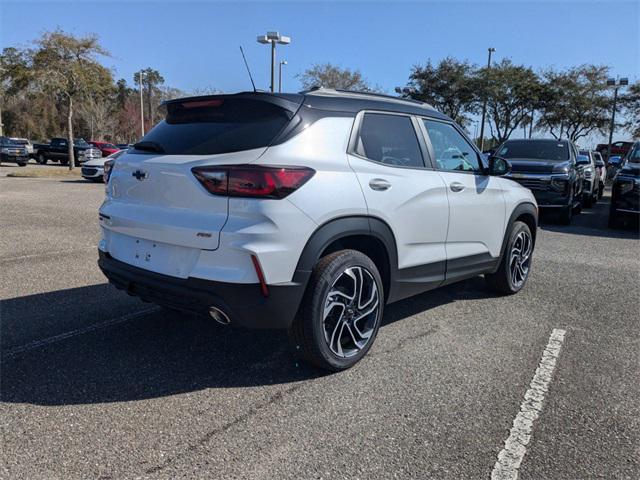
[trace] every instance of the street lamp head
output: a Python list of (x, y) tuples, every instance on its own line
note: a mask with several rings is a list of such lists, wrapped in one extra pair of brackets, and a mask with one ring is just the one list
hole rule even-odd
[(257, 37), (257, 42), (259, 43), (266, 44), (271, 43), (271, 42), (268, 37), (269, 36), (263, 35)]
[(627, 77), (623, 77), (625, 78), (620, 78), (619, 83), (621, 85), (625, 86), (629, 84), (629, 81)]
[(278, 44), (286, 45), (291, 43), (291, 41), (290, 37), (286, 36), (280, 36), (278, 40), (277, 41)]
[(615, 86), (616, 82), (615, 78), (608, 78), (606, 82), (607, 86)]
[(275, 31), (268, 31), (266, 37), (270, 40), (275, 40), (275, 41), (279, 40), (280, 36), (279, 32)]
[(282, 65), (286, 65), (289, 63), (285, 60), (283, 60), (279, 63)]
[(491, 47), (489, 47), (488, 50), (490, 52), (495, 52), (496, 50), (495, 48)]

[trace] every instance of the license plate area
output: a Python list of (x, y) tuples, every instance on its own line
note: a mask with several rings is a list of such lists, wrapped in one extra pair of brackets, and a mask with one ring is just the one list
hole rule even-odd
[(158, 273), (181, 278), (188, 278), (197, 261), (200, 250), (193, 248), (169, 244), (107, 231), (106, 240), (108, 250), (112, 257), (136, 267)]

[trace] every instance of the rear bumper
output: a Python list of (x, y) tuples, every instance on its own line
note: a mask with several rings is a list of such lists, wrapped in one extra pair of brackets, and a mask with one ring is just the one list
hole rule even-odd
[(231, 324), (243, 327), (257, 329), (281, 329), (289, 327), (296, 314), (304, 293), (306, 281), (292, 282), (287, 284), (269, 285), (269, 297), (263, 297), (259, 284), (230, 283), (206, 280), (192, 277), (185, 279), (159, 274), (135, 267), (112, 258), (109, 254), (99, 250), (98, 264), (104, 274), (115, 287), (143, 300), (167, 307), (208, 316), (209, 307), (213, 306), (223, 311), (231, 320)]

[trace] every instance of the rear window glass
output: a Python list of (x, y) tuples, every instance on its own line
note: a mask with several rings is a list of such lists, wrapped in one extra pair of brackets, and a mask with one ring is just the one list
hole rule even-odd
[[(158, 153), (173, 155), (179, 154), (194, 155), (220, 154), (266, 147), (286, 125), (292, 116), (292, 112), (268, 102), (252, 99), (230, 98), (206, 98), (181, 102), (170, 103), (166, 105), (166, 118), (151, 130), (139, 143), (153, 145)], [(146, 151), (136, 150), (141, 153), (149, 153)]]
[(389, 165), (407, 167), (424, 167), (424, 164), (415, 131), (410, 118), (406, 116), (366, 113), (362, 122), (358, 144), (356, 148), (356, 153), (369, 159)]
[(504, 143), (498, 152), (498, 156), (509, 159), (515, 159), (519, 158), (526, 159), (557, 161), (565, 161), (569, 159), (569, 150), (566, 142), (552, 141), (538, 141), (515, 140)]

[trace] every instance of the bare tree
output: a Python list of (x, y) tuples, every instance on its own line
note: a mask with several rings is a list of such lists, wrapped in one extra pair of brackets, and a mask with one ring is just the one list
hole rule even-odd
[(37, 47), (33, 54), (33, 71), (35, 80), (47, 90), (55, 94), (61, 95), (66, 100), (67, 114), (67, 128), (69, 163), (69, 169), (75, 168), (73, 122), (75, 102), (87, 97), (90, 93), (99, 94), (111, 88), (113, 81), (110, 71), (101, 65), (97, 60), (96, 56), (107, 56), (108, 54), (99, 44), (96, 36), (92, 35), (81, 37), (77, 37), (57, 30), (53, 32), (46, 32), (36, 43)]
[(379, 88), (370, 86), (369, 82), (364, 78), (359, 70), (351, 70), (347, 68), (342, 68), (329, 63), (323, 64), (315, 64), (301, 74), (295, 75), (300, 81), (305, 89), (309, 89), (313, 87), (319, 87), (340, 89), (358, 91), (379, 91)]
[(117, 123), (117, 119), (113, 110), (114, 103), (109, 97), (99, 96), (90, 96), (82, 101), (78, 109), (79, 116), (88, 124), (90, 131), (91, 139), (104, 140), (105, 136), (112, 136), (114, 130)]

